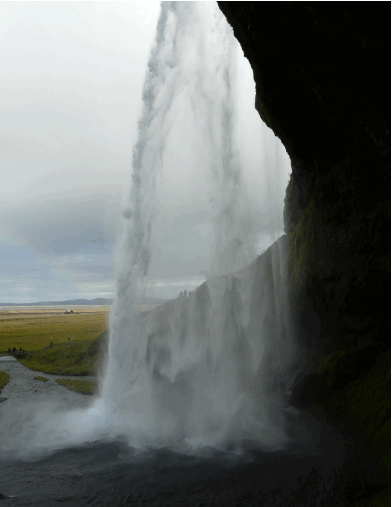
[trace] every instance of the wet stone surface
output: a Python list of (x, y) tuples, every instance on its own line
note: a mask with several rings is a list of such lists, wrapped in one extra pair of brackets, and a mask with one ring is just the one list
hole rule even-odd
[[(73, 406), (86, 406), (85, 396), (73, 392), (62, 386), (58, 385), (55, 381), (56, 378), (66, 378), (75, 379), (80, 377), (53, 375), (31, 370), (27, 368), (17, 361), (3, 361), (0, 362), (0, 369), (10, 375), (9, 383), (2, 389), (1, 396), (7, 398), (7, 403), (3, 403), (0, 407), (0, 419), (2, 410), (6, 410), (6, 406), (10, 405), (12, 406), (27, 402), (29, 403), (34, 402), (47, 401), (51, 399), (62, 399), (66, 405)], [(33, 378), (38, 376), (42, 376), (48, 378), (49, 382), (38, 381)], [(96, 378), (91, 376), (86, 376), (82, 379), (91, 380), (96, 380)]]
[[(51, 438), (51, 433), (68, 412), (90, 406), (95, 398), (74, 393), (55, 383), (55, 376), (29, 370), (17, 362), (3, 362), (0, 368), (10, 374), (10, 382), (3, 390), (2, 396), (10, 398), (0, 405), (0, 498), (2, 507), (25, 506), (52, 507), (60, 505), (73, 506), (132, 506), (136, 507), (195, 506), (249, 506), (320, 507), (332, 505), (339, 507), (349, 506), (353, 491), (360, 496), (363, 492), (359, 490), (366, 481), (356, 482), (356, 489), (350, 489), (353, 478), (358, 481), (358, 464), (342, 434), (303, 413), (292, 414), (288, 426), (292, 439), (287, 447), (273, 452), (250, 447), (240, 455), (227, 451), (211, 449), (192, 456), (164, 448), (140, 451), (130, 447), (125, 439), (101, 439), (70, 444), (50, 451), (23, 456), (20, 451), (32, 444), (33, 448)], [(48, 382), (33, 380), (38, 374), (49, 378)], [(41, 417), (32, 425), (32, 415)]]
[(251, 452), (243, 459), (233, 458), (227, 453), (217, 452), (209, 457), (185, 456), (166, 449), (159, 449), (140, 455), (122, 441), (93, 443), (61, 450), (35, 461), (0, 461), (0, 489), (7, 498), (2, 501), (3, 506), (29, 506), (52, 507), (60, 504), (70, 506), (132, 506), (136, 507), (207, 506), (319, 507), (332, 505), (344, 507), (350, 505), (345, 486), (346, 472), (342, 467), (341, 457), (330, 450), (318, 455), (308, 455), (297, 448), (273, 453)]

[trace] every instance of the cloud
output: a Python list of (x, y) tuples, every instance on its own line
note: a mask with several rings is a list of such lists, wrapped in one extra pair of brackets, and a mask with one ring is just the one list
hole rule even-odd
[(25, 204), (0, 210), (0, 233), (6, 235), (19, 245), (26, 247), (49, 258), (60, 256), (78, 254), (100, 254), (112, 249), (121, 229), (121, 205), (119, 196), (103, 195), (88, 195), (84, 198), (71, 196), (47, 199), (41, 201), (37, 199)]
[[(28, 287), (35, 288), (34, 298), (52, 299), (63, 290), (70, 296), (109, 293), (114, 288), (116, 253), (121, 257), (119, 242), (123, 230), (122, 203), (131, 190), (132, 146), (135, 142), (141, 109), (142, 84), (151, 43), (154, 39), (159, 4), (144, 3), (31, 3), (23, 4), (3, 2), (0, 6), (0, 40), (3, 50), (0, 61), (4, 76), (0, 83), (0, 165), (4, 168), (0, 188), (0, 243), (6, 236), (10, 241), (10, 259), (1, 256), (0, 277), (10, 281), (7, 290), (27, 292)], [(200, 281), (208, 271), (214, 234), (211, 204), (215, 193), (211, 180), (210, 150), (214, 143), (207, 142), (203, 114), (216, 119), (214, 112), (223, 92), (210, 67), (214, 64), (208, 46), (211, 35), (208, 31), (200, 37), (200, 46), (193, 43), (200, 25), (191, 23), (190, 29), (195, 37), (185, 38), (186, 49), (177, 53), (183, 60), (183, 87), (175, 90), (171, 107), (167, 112), (167, 121), (157, 133), (163, 138), (156, 184), (150, 277), (156, 280), (155, 289), (174, 295), (176, 290), (189, 289), (186, 285), (191, 277)], [(233, 125), (233, 146), (242, 147), (236, 155), (242, 168), (250, 215), (247, 226), (261, 249), (282, 231), (282, 211), (285, 182), (279, 181), (280, 175), (288, 176), (290, 169), (287, 156), (272, 132), (263, 125), (254, 107), (254, 83), (249, 63), (243, 59), (238, 68), (237, 100), (239, 105)], [(210, 107), (202, 111), (203, 101), (198, 102), (197, 95), (200, 86), (212, 96)], [(205, 68), (194, 73), (191, 64), (205, 46)], [(179, 12), (187, 12), (182, 3), (172, 7)], [(208, 15), (202, 27), (208, 26), (212, 18)]]
[[(120, 195), (96, 194), (84, 197), (66, 196), (44, 200), (35, 199), (18, 206), (9, 206), (5, 209), (0, 209), (0, 237), (1, 255), (0, 276), (9, 282), (1, 284), (0, 301), (21, 302), (66, 299), (81, 297), (89, 298), (107, 291), (91, 289), (90, 286), (104, 282), (113, 286), (115, 275), (114, 261), (112, 252), (120, 234), (122, 225)], [(3, 237), (9, 237), (6, 242)]]
[(74, 294), (75, 287), (71, 280), (63, 273), (54, 267), (40, 256), (33, 252), (29, 251), (14, 244), (9, 240), (0, 239), (0, 302), (19, 302), (40, 301), (48, 299), (55, 299), (54, 294), (59, 293), (59, 287), (64, 292), (70, 295)]

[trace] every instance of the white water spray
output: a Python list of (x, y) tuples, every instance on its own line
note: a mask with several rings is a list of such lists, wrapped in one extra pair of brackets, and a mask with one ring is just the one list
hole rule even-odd
[[(132, 188), (124, 216), (126, 223), (117, 275), (117, 297), (110, 319), (109, 351), (106, 374), (102, 381), (101, 396), (91, 408), (66, 411), (58, 405), (23, 406), (2, 416), (0, 448), (3, 453), (29, 455), (103, 438), (124, 437), (135, 447), (170, 445), (178, 449), (198, 449), (202, 446), (238, 447), (246, 440), (275, 448), (285, 443), (285, 394), (290, 378), (288, 366), (293, 353), (286, 310), (281, 254), (284, 242), (280, 240), (262, 256), (255, 260), (258, 236), (254, 229), (255, 201), (271, 197), (282, 207), (283, 195), (278, 195), (275, 188), (249, 188), (245, 168), (255, 164), (257, 171), (279, 176), (281, 158), (265, 153), (271, 146), (270, 133), (252, 137), (244, 120), (241, 75), (237, 68), (243, 60), (241, 50), (222, 14), (214, 2), (163, 2), (143, 92), (143, 111), (133, 158)], [(158, 216), (164, 215), (161, 181), (175, 185), (177, 179), (187, 179), (190, 168), (193, 175), (193, 193), (210, 210), (212, 235), (209, 280), (188, 297), (178, 298), (149, 312), (139, 314), (138, 303), (144, 294), (154, 246), (154, 229)], [(265, 159), (252, 160), (249, 138), (262, 145)], [(178, 117), (187, 118), (187, 132), (180, 132)], [(190, 197), (175, 189), (184, 202)], [(272, 222), (265, 219), (267, 236)]]
[[(284, 430), (280, 415), (281, 405), (280, 393), (275, 391), (273, 397), (267, 395), (261, 384), (275, 374), (276, 361), (260, 372), (263, 355), (271, 354), (271, 337), (267, 337), (263, 317), (271, 309), (259, 299), (255, 303), (255, 283), (260, 283), (255, 264), (243, 271), (242, 275), (232, 276), (255, 258), (255, 238), (252, 232), (251, 210), (248, 205), (234, 133), (238, 112), (236, 63), (240, 55), (238, 46), (226, 21), (215, 4), (170, 2), (162, 4), (155, 45), (152, 51), (143, 93), (144, 108), (139, 127), (139, 138), (134, 150), (132, 189), (124, 217), (128, 219), (123, 240), (123, 261), (118, 272), (117, 298), (110, 320), (109, 360), (102, 390), (103, 409), (112, 426), (129, 435), (134, 445), (157, 445), (166, 444), (213, 445), (253, 438), (274, 445), (282, 441)], [(202, 142), (192, 148), (198, 155), (200, 175), (210, 179), (214, 237), (211, 255), (210, 280), (189, 297), (176, 300), (142, 316), (138, 313), (137, 304), (143, 296), (151, 257), (154, 219), (158, 211), (155, 189), (158, 174), (165, 174), (165, 144), (173, 125), (172, 111), (184, 95), (191, 97), (191, 111), (194, 128), (203, 133)], [(263, 298), (268, 296), (265, 288)]]

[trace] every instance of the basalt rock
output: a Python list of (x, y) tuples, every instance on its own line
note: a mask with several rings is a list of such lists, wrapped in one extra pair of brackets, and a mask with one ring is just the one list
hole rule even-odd
[[(286, 191), (284, 217), (287, 246), (285, 269), (288, 276), (288, 300), (291, 311), (293, 335), (302, 346), (304, 362), (289, 402), (295, 406), (311, 410), (352, 429), (359, 449), (366, 448), (374, 467), (375, 481), (390, 495), (390, 354), (390, 18), (390, 3), (218, 2), (253, 69), (256, 86), (256, 108), (262, 119), (282, 141), (291, 159), (292, 175)], [(377, 497), (362, 505), (375, 505)]]
[(325, 354), (340, 349), (363, 347), (375, 342), (390, 341), (390, 15), (390, 4), (279, 2), (218, 2), (253, 69), (256, 86), (256, 107), (262, 119), (283, 142), (292, 161), (292, 176), (286, 192), (284, 215), (285, 231), (288, 237), (288, 268), (290, 275), (290, 294), (296, 333), (302, 343)]

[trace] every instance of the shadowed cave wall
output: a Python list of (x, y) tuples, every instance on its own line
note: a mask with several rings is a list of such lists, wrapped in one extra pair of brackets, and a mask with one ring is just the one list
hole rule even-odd
[(303, 353), (302, 373), (292, 392), (290, 401), (292, 405), (314, 411), (321, 416), (350, 428), (361, 456), (366, 456), (365, 463), (372, 463), (373, 470), (366, 480), (368, 490), (361, 505), (390, 505), (390, 381), (390, 307), (390, 37), (390, 3), (347, 2), (218, 2), (253, 69), (256, 86), (255, 106), (262, 119), (282, 141), (291, 159), (292, 173), (286, 192), (284, 214), (286, 241), (285, 267), (288, 274), (288, 295), (292, 331)]
[(302, 344), (325, 353), (352, 347), (357, 348), (378, 342), (389, 342), (390, 338), (390, 3), (218, 2), (253, 69), (256, 86), (256, 107), (262, 119), (283, 142), (292, 161), (292, 176), (286, 191), (284, 220), (288, 243), (289, 290), (296, 334)]

